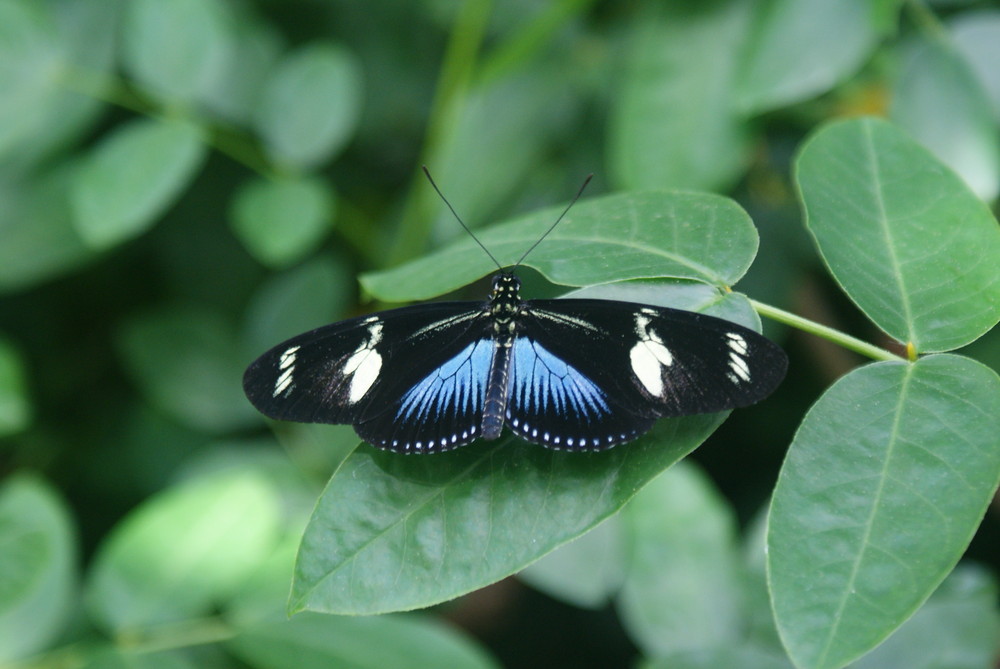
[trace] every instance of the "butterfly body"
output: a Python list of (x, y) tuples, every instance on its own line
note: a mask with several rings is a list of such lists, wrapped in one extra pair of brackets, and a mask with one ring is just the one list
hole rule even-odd
[(291, 339), (266, 352), (244, 374), (244, 390), (255, 407), (272, 418), (305, 422), (352, 424), (359, 436), (378, 448), (405, 453), (431, 453), (451, 450), (479, 438), (496, 439), (506, 425), (521, 438), (555, 450), (600, 451), (638, 437), (660, 417), (714, 412), (753, 404), (772, 392), (784, 376), (787, 358), (778, 346), (748, 328), (702, 314), (635, 303), (604, 300), (522, 300), (519, 280), (507, 271), (495, 275), (491, 295), (487, 302), (439, 302), (390, 310), (329, 325)]

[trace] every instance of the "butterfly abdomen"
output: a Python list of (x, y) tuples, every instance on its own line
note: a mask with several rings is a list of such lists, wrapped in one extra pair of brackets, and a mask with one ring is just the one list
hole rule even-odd
[(505, 340), (498, 340), (494, 349), (494, 354), (487, 382), (483, 416), (481, 426), (483, 438), (492, 440), (499, 437), (503, 429), (507, 405), (512, 337)]

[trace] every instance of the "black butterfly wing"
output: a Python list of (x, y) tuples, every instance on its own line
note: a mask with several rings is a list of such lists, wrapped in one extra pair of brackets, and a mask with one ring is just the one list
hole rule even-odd
[(507, 419), (511, 428), (525, 439), (554, 448), (596, 450), (627, 441), (646, 431), (657, 418), (715, 412), (753, 404), (770, 394), (784, 377), (788, 358), (777, 345), (752, 330), (725, 320), (692, 312), (624, 302), (600, 300), (537, 300), (527, 302), (514, 346)]
[(351, 424), (362, 438), (378, 447), (404, 452), (433, 452), (457, 447), (473, 440), (481, 422), (486, 381), (493, 353), (488, 317), (482, 304), (471, 302), (443, 302), (400, 308), (325, 326), (282, 342), (251, 364), (243, 378), (244, 391), (254, 406), (270, 418), (303, 422)]

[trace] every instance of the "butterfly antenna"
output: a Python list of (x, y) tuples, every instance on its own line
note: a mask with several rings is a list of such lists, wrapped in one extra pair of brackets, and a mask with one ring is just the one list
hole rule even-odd
[(450, 203), (445, 197), (433, 179), (426, 165), (422, 165), (422, 169), (430, 183), (436, 192), (449, 209), (455, 218), (465, 230), (484, 251), (502, 272), (503, 268), (489, 250), (463, 221)]
[(591, 173), (585, 179), (577, 193), (556, 220), (536, 242), (529, 248), (524, 253), (514, 266), (515, 268), (519, 266), (530, 253), (551, 233), (581, 196), (593, 177), (593, 173)]

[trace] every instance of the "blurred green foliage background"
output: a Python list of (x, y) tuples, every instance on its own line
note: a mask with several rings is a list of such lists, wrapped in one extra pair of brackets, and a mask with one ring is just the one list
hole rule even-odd
[[(262, 495), (277, 494), (280, 511), (259, 535), (240, 534), (220, 556), (260, 555), (230, 574), (235, 581), (259, 569), (276, 541), (289, 559), (311, 506), (336, 465), (358, 442), (349, 428), (266, 424), (244, 399), (239, 382), (246, 364), (271, 345), (304, 330), (381, 306), (358, 290), (357, 274), (397, 266), (464, 234), (418, 172), (425, 163), (464, 220), (475, 227), (568, 200), (588, 172), (597, 174), (587, 194), (673, 187), (727, 193), (750, 212), (762, 236), (758, 260), (739, 290), (884, 346), (892, 345), (838, 293), (807, 238), (790, 176), (791, 157), (804, 137), (828, 119), (865, 114), (887, 116), (955, 170), (981, 199), (995, 204), (1000, 185), (1000, 9), (993, 3), (958, 0), (745, 0), (600, 2), (593, 0), (381, 0), (0, 0), (0, 474), (8, 480), (0, 510), (34, 508), (66, 545), (53, 549), (47, 605), (22, 597), (23, 576), (7, 570), (26, 560), (0, 560), (0, 663), (59, 648), (37, 666), (270, 666), (309, 666), (332, 656), (302, 656), (298, 665), (265, 658), (277, 647), (290, 657), (301, 647), (261, 637), (218, 647), (231, 633), (205, 624), (178, 636), (183, 654), (129, 656), (117, 625), (79, 595), (99, 546), (132, 510), (210, 472), (256, 469), (277, 481), (270, 493), (238, 479), (225, 489), (248, 514)], [(408, 641), (383, 661), (490, 666), (489, 654), (508, 666), (626, 666), (641, 654), (628, 626), (600, 596), (583, 609), (510, 579), (444, 608), (450, 628), (368, 628), (361, 618), (343, 636), (367, 640), (362, 656), (390, 637)], [(852, 352), (766, 324), (793, 357), (789, 378), (770, 403), (734, 414), (693, 457), (721, 493), (719, 505), (745, 526), (767, 502), (788, 443), (807, 407), (824, 388), (861, 360)], [(995, 571), (1000, 525), (991, 509), (970, 551)], [(1000, 369), (1000, 339), (993, 331), (966, 352)], [(277, 570), (268, 607), (282, 607), (289, 574)], [(313, 619), (298, 640), (332, 634)], [(530, 271), (526, 290), (553, 291)], [(207, 616), (218, 596), (191, 608)], [(427, 656), (413, 649), (432, 637)], [(481, 284), (461, 294), (479, 299)]]

